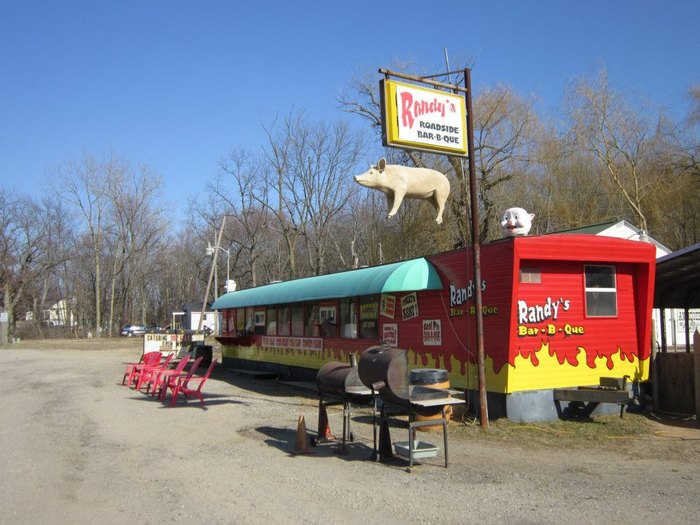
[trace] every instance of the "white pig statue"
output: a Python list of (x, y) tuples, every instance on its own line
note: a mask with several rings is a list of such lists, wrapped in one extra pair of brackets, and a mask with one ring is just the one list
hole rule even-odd
[(409, 167), (397, 165), (388, 165), (383, 157), (376, 165), (369, 168), (365, 173), (355, 176), (355, 181), (365, 187), (379, 190), (385, 194), (389, 211), (387, 219), (393, 217), (397, 212), (404, 198), (421, 199), (429, 200), (437, 212), (436, 223), (441, 224), (446, 201), (450, 192), (450, 183), (445, 175), (435, 170), (425, 168)]
[(527, 235), (530, 231), (535, 214), (533, 213), (528, 213), (525, 209), (517, 207), (506, 209), (501, 224), (502, 230), (506, 236), (510, 236)]

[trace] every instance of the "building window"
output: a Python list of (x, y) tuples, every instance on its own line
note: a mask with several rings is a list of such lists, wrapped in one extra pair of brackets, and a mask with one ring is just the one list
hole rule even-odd
[(357, 304), (356, 299), (346, 298), (341, 300), (340, 307), (340, 315), (341, 337), (348, 338), (358, 338), (357, 325)]
[(279, 307), (278, 314), (278, 335), (283, 336), (290, 336), (290, 323), (289, 314), (290, 310), (289, 306)]
[(291, 335), (297, 337), (302, 337), (304, 334), (304, 309), (303, 305), (296, 305), (291, 308)]
[(323, 337), (337, 337), (336, 318), (337, 306), (319, 306), (320, 335)]
[(224, 318), (224, 333), (221, 335), (235, 335), (236, 331), (235, 324), (235, 310), (231, 309), (229, 310), (225, 310), (223, 314)]
[(254, 321), (255, 327), (254, 331), (256, 335), (264, 335), (266, 331), (266, 312), (263, 310), (259, 310), (254, 312)]
[(242, 334), (245, 329), (245, 308), (237, 308), (235, 311), (235, 329), (238, 335)]
[(520, 267), (520, 283), (526, 283), (541, 284), (541, 271), (539, 268), (529, 267)]
[(273, 335), (271, 336), (277, 335), (277, 310), (274, 308), (268, 308), (266, 314), (267, 327), (266, 332), (267, 335)]
[(613, 317), (617, 315), (617, 296), (615, 266), (590, 265), (584, 267), (585, 279), (586, 315), (589, 317)]
[(305, 331), (304, 335), (307, 337), (319, 337), (319, 326), (318, 305), (311, 303), (307, 303), (305, 308), (306, 312), (306, 320)]
[(360, 299), (360, 338), (367, 339), (378, 339), (378, 329), (379, 307), (378, 296), (374, 295), (372, 296), (365, 296)]
[(251, 307), (246, 307), (245, 311), (246, 313), (245, 317), (246, 321), (245, 328), (245, 333), (248, 335), (254, 334), (255, 329), (254, 314), (254, 309)]

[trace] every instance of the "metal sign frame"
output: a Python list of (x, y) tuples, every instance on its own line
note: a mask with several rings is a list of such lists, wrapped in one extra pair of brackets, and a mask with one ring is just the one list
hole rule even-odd
[[(463, 93), (466, 111), (467, 152), (469, 171), (471, 229), (474, 272), (474, 283), (482, 283), (480, 261), (479, 222), (477, 185), (474, 152), (474, 139), (472, 101), (471, 72), (469, 68), (458, 71), (453, 71), (422, 77), (413, 76), (380, 68), (379, 73), (384, 75), (386, 81), (392, 77), (399, 78), (421, 84), (425, 84), (455, 93)], [(481, 286), (475, 286), (475, 293), (477, 350), (477, 367), (480, 420), (480, 426), (484, 429), (488, 428), (488, 414), (486, 388), (484, 341), (483, 336), (483, 303)], [(432, 80), (436, 77), (448, 77), (456, 73), (463, 73), (464, 87)], [(385, 94), (382, 88), (381, 93), (382, 121), (383, 133), (386, 127), (384, 123), (388, 116), (384, 109), (386, 105)], [(435, 151), (431, 149), (431, 153), (438, 153), (452, 155), (457, 155), (443, 151)], [(384, 144), (393, 147), (412, 149), (402, 145)]]

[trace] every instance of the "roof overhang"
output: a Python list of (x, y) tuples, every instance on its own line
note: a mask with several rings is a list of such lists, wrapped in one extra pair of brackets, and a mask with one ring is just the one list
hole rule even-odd
[(656, 271), (656, 280), (654, 306), (658, 308), (700, 308), (700, 242), (681, 250), (672, 253), (657, 260)]
[(213, 310), (313, 301), (387, 293), (442, 289), (442, 282), (434, 266), (423, 257), (412, 260), (330, 274), (275, 283), (225, 294), (219, 297), (211, 306)]

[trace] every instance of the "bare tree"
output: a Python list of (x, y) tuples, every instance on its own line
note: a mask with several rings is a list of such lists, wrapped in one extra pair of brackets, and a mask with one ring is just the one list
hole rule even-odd
[[(265, 166), (261, 159), (255, 157), (243, 149), (237, 149), (231, 151), (226, 159), (220, 163), (221, 170), (227, 176), (217, 178), (213, 184), (209, 184), (208, 188), (216, 197), (222, 201), (230, 219), (224, 238), (229, 240), (230, 250), (235, 248), (232, 259), (234, 268), (239, 268), (238, 280), (243, 281), (248, 280), (250, 285), (258, 286), (258, 270), (262, 253), (262, 244), (268, 239), (269, 207), (260, 204), (269, 201), (269, 187), (264, 183), (266, 179), (264, 175)], [(245, 261), (245, 271), (239, 262)]]
[(299, 117), (291, 114), (280, 123), (276, 118), (270, 126), (264, 128), (267, 140), (263, 148), (263, 152), (271, 169), (262, 171), (265, 187), (272, 189), (273, 194), (263, 197), (256, 197), (260, 205), (264, 207), (276, 217), (276, 224), (270, 227), (277, 231), (284, 243), (287, 254), (287, 277), (295, 278), (301, 275), (298, 269), (297, 258), (297, 252), (299, 240), (305, 233), (304, 225), (299, 223), (299, 218), (294, 216), (294, 200), (287, 195), (286, 181), (290, 176), (291, 164), (291, 151), (293, 143), (293, 124)]
[(509, 87), (498, 85), (479, 94), (474, 103), (474, 116), (476, 167), (479, 184), (479, 201), (482, 207), (480, 231), (480, 242), (498, 233), (498, 223), (503, 210), (518, 204), (497, 199), (499, 186), (518, 176), (523, 177), (533, 165), (532, 155), (540, 127), (539, 120), (536, 115), (531, 102), (520, 97)]
[(591, 163), (588, 156), (579, 152), (563, 138), (558, 136), (552, 128), (549, 133), (541, 135), (533, 158), (537, 167), (514, 178), (502, 185), (498, 199), (505, 204), (509, 202), (513, 205), (522, 205), (536, 214), (531, 233), (546, 233), (596, 224), (607, 220), (624, 218), (620, 213), (615, 196), (609, 186), (601, 184), (596, 166)]
[(74, 208), (80, 217), (87, 232), (92, 260), (92, 281), (94, 308), (93, 326), (97, 336), (101, 336), (102, 326), (102, 297), (103, 293), (102, 278), (103, 271), (102, 262), (105, 235), (108, 228), (107, 219), (109, 200), (110, 179), (119, 176), (122, 168), (113, 156), (105, 161), (101, 161), (90, 155), (86, 155), (79, 161), (71, 162), (57, 169), (52, 183), (53, 191)]
[(168, 324), (171, 313), (182, 309), (184, 304), (195, 301), (199, 301), (204, 293), (211, 261), (205, 252), (207, 234), (210, 230), (199, 224), (189, 223), (181, 226), (178, 232), (170, 235), (163, 239), (163, 248), (153, 254), (152, 264), (157, 273), (152, 276), (152, 282), (157, 294), (155, 298), (156, 317), (161, 323)]
[(304, 224), (307, 256), (311, 273), (318, 275), (326, 271), (327, 257), (332, 248), (332, 238), (335, 227), (335, 219), (341, 214), (356, 188), (351, 176), (357, 170), (358, 160), (364, 149), (364, 142), (360, 135), (352, 131), (346, 122), (338, 121), (328, 125), (324, 124), (309, 125), (297, 120), (294, 130), (293, 140), (291, 177), (286, 181), (287, 193), (293, 203), (294, 215), (300, 218), (300, 223)]
[[(166, 226), (166, 219), (163, 214), (163, 208), (157, 200), (161, 183), (160, 178), (144, 165), (134, 170), (129, 162), (124, 162), (121, 170), (115, 173), (109, 184), (109, 219), (114, 225), (107, 238), (109, 251), (112, 261), (108, 312), (109, 320), (108, 324), (109, 336), (116, 325), (116, 308), (117, 295), (121, 296), (121, 319), (128, 322), (137, 321), (144, 323), (151, 309), (148, 294), (148, 281), (158, 269), (153, 263), (153, 254), (162, 249)], [(117, 283), (121, 283), (121, 289), (117, 290)]]
[(275, 224), (270, 226), (279, 233), (286, 246), (289, 264), (289, 277), (298, 277), (302, 274), (298, 260), (301, 248), (300, 239), (304, 239), (303, 247), (307, 258), (310, 272), (316, 274), (325, 271), (327, 257), (332, 250), (332, 225), (335, 218), (339, 216), (355, 189), (350, 176), (355, 172), (359, 157), (364, 152), (364, 142), (361, 135), (352, 131), (347, 123), (337, 122), (329, 124), (309, 123), (302, 113), (294, 113), (287, 117), (280, 125), (276, 122), (266, 130), (268, 141), (263, 151), (271, 169), (264, 171), (265, 185), (275, 190), (270, 199), (258, 198), (258, 202), (276, 217)]
[(37, 295), (37, 291), (48, 287), (47, 278), (55, 267), (65, 260), (66, 253), (55, 241), (63, 224), (62, 213), (58, 204), (50, 200), (38, 202), (27, 196), (0, 186), (0, 283), (2, 283), (3, 303), (12, 327), (14, 326), (15, 311), (21, 303), (25, 311), (32, 311), (35, 315), (35, 323), (41, 323), (42, 306), (41, 299), (46, 297), (46, 293)]
[(62, 306), (55, 311), (57, 323), (65, 329), (72, 328), (74, 320), (73, 303), (71, 295), (64, 292), (59, 270), (71, 257), (70, 249), (71, 241), (74, 231), (71, 216), (65, 209), (62, 202), (49, 196), (44, 196), (38, 204), (37, 213), (34, 219), (35, 224), (42, 225), (38, 239), (42, 254), (38, 271), (36, 282), (30, 289), (33, 299), (34, 320), (35, 328), (40, 337), (42, 333), (42, 323), (43, 313), (48, 306), (58, 304)]
[(376, 74), (366, 74), (364, 77), (351, 79), (349, 88), (345, 90), (338, 98), (339, 107), (344, 112), (355, 115), (366, 121), (372, 130), (377, 136), (381, 135), (382, 124), (381, 113), (380, 96)]
[(637, 225), (644, 230), (649, 230), (646, 204), (656, 185), (657, 179), (649, 168), (663, 143), (661, 119), (652, 120), (643, 116), (642, 112), (633, 110), (627, 100), (610, 86), (606, 70), (602, 69), (593, 79), (584, 77), (574, 82), (568, 93), (568, 115), (570, 119), (573, 141), (584, 151), (590, 153), (605, 175), (603, 181), (610, 182), (623, 199), (625, 204), (635, 216)]

